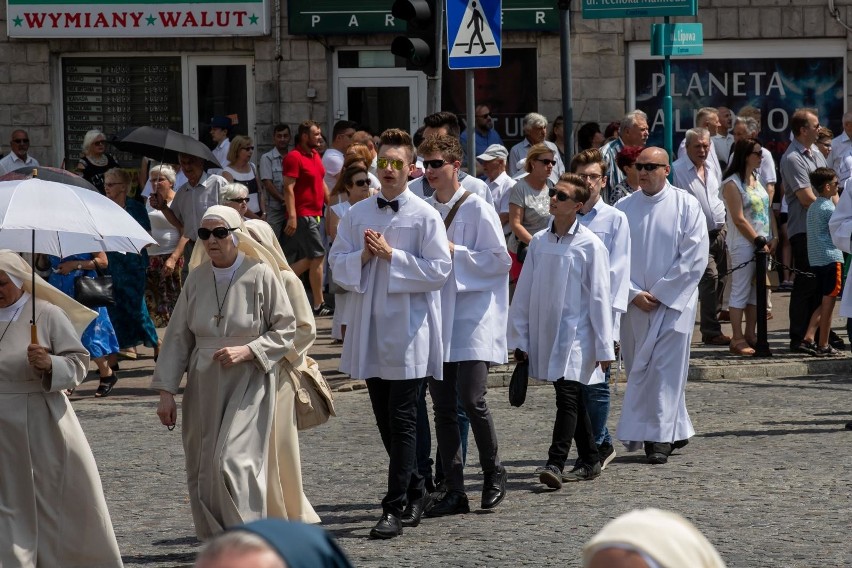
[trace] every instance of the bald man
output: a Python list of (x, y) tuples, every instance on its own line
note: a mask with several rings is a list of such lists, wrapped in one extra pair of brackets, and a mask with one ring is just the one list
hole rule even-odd
[(684, 396), (698, 293), (698, 285), (707, 265), (709, 245), (707, 225), (700, 203), (691, 194), (668, 183), (667, 179), (670, 169), (668, 154), (661, 148), (649, 147), (638, 156), (635, 166), (638, 171), (640, 190), (617, 202), (616, 207), (626, 215), (630, 231), (631, 249), (629, 304), (621, 325), (621, 344), (628, 380), (617, 436), (631, 452), (644, 447), (649, 463), (664, 464), (675, 449), (685, 446), (694, 431), (686, 409)]

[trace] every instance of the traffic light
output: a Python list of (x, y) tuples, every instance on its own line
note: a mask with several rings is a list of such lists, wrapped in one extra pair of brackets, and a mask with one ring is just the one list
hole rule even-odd
[(435, 76), (437, 71), (436, 64), (437, 55), (441, 51), (436, 45), (436, 24), (437, 10), (442, 8), (438, 0), (395, 0), (390, 11), (394, 17), (405, 21), (407, 25), (407, 32), (405, 36), (399, 36), (394, 39), (391, 46), (392, 54), (406, 59), (406, 69), (411, 70), (422, 71), (428, 76)]

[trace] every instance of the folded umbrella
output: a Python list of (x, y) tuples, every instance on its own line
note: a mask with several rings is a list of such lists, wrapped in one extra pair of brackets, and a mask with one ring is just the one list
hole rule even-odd
[(212, 152), (204, 143), (189, 136), (167, 129), (154, 128), (149, 126), (143, 126), (134, 128), (125, 129), (112, 136), (108, 141), (120, 151), (141, 155), (165, 163), (177, 164), (179, 154), (186, 154), (200, 158), (205, 161), (205, 169), (222, 167)]

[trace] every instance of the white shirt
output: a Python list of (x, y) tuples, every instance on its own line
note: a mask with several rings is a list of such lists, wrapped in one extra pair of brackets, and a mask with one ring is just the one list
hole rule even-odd
[[(482, 180), (460, 171), (459, 180), (462, 187), (467, 190), (482, 198), (488, 203), (493, 205), (493, 197), (486, 183)], [(413, 180), (408, 183), (408, 189), (415, 195), (421, 198), (425, 199), (429, 197), (433, 194), (434, 190), (427, 182), (425, 175)]]
[[(508, 275), (511, 263), (497, 214), (492, 207), (476, 195), (469, 195), (457, 211), (447, 232), (449, 241), (453, 243), (452, 270), (441, 291), (442, 330), (445, 362), (470, 361), (484, 361), (500, 364), (507, 362), (506, 328), (509, 303), (509, 286)], [(434, 194), (426, 200), (445, 219), (456, 203), (467, 191), (460, 187), (446, 204), (438, 202)]]
[[(216, 157), (222, 168), (227, 167), (230, 163), (227, 157), (230, 147), (230, 139), (226, 138), (215, 147), (212, 151), (213, 155)], [(211, 168), (207, 173), (214, 173), (218, 174), (221, 173), (222, 169)]]
[(330, 191), (336, 183), (344, 162), (344, 154), (335, 148), (328, 148), (323, 155), (322, 159), (322, 163), (325, 169), (325, 175), (324, 180)]
[(717, 157), (722, 156), (727, 164), (731, 153), (731, 149), (734, 142), (734, 138), (731, 132), (723, 136), (718, 134), (711, 137), (711, 141), (714, 147)]
[[(330, 250), (329, 259), (334, 280), (350, 293), (348, 301), (353, 303), (350, 322), (340, 361), (340, 370), (357, 379), (377, 377), (387, 380), (415, 379), (429, 376), (442, 380), (443, 357), (440, 293), (453, 267), (443, 220), (433, 207), (406, 190), (396, 199), (400, 204), (396, 214), (389, 206), (379, 210), (376, 195), (354, 204), (338, 225), (337, 236)], [(374, 257), (362, 266), (361, 255), (364, 245), (364, 231), (369, 228), (382, 233), (393, 250), (391, 262)]]
[(196, 186), (190, 186), (188, 181), (177, 190), (170, 207), (177, 218), (183, 226), (183, 234), (194, 242), (197, 238), (197, 232), (204, 214), (209, 207), (219, 204), (222, 189), (228, 183), (226, 179), (218, 175), (203, 173)]
[(709, 163), (705, 161), (704, 174), (704, 180), (699, 178), (696, 165), (686, 156), (677, 160), (672, 164), (673, 178), (673, 185), (688, 192), (698, 200), (706, 220), (708, 231), (717, 230), (725, 226), (726, 218), (726, 211), (724, 203), (721, 198), (721, 180), (713, 169), (709, 167)]
[(26, 166), (35, 167), (40, 165), (38, 161), (27, 154), (25, 161), (21, 159), (13, 152), (10, 152), (0, 160), (0, 176), (4, 175), (17, 169)]
[[(711, 143), (709, 149), (708, 156), (705, 162), (707, 168), (713, 170), (717, 180), (721, 180), (723, 178), (721, 166), (716, 152), (715, 145)], [(678, 150), (677, 159), (689, 159), (685, 147), (686, 141), (685, 138), (681, 142)]]
[[(493, 199), (495, 209), (498, 214), (508, 213), (509, 209), (511, 190), (518, 181), (511, 177), (504, 171), (496, 179), (486, 182), (489, 188)], [(505, 236), (512, 232), (508, 222), (501, 227)]]
[[(526, 157), (531, 144), (529, 140), (525, 137), (521, 142), (513, 146), (509, 154), (509, 160), (507, 166), (507, 170), (510, 176), (515, 176), (519, 173), (523, 173), (518, 166), (518, 162)], [(556, 163), (549, 178), (551, 182), (556, 183), (563, 172), (565, 174), (565, 167), (562, 161), (560, 153), (555, 143), (545, 140), (543, 143), (549, 148), (554, 155)]]
[(604, 375), (594, 372), (596, 361), (614, 360), (608, 254), (603, 244), (592, 232), (577, 221), (562, 238), (552, 233), (552, 219), (549, 226), (532, 237), (509, 311), (509, 347), (528, 352), (531, 378), (553, 381), (563, 378), (587, 384), (601, 383)]
[(852, 177), (852, 140), (845, 131), (842, 134), (834, 138), (832, 142), (832, 148), (826, 161), (828, 166), (835, 170), (840, 184), (844, 184), (846, 180)]

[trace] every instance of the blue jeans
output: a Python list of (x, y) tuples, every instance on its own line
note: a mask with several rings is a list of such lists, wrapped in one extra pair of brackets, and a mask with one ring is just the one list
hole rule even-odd
[(589, 416), (596, 445), (599, 446), (604, 443), (612, 444), (612, 440), (607, 427), (607, 421), (609, 413), (610, 403), (610, 389), (609, 385), (610, 375), (610, 370), (605, 371), (605, 379), (603, 383), (588, 385), (583, 385), (583, 393), (586, 409)]

